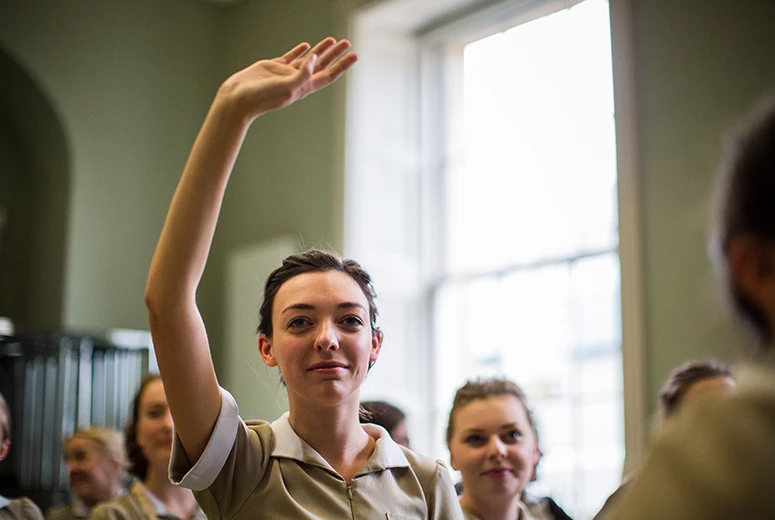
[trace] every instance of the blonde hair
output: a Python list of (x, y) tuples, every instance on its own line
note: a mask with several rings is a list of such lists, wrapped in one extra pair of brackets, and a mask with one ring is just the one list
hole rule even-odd
[(128, 461), (124, 444), (124, 435), (120, 432), (112, 429), (92, 426), (78, 429), (70, 436), (66, 439), (64, 444), (66, 448), (71, 441), (77, 437), (83, 438), (91, 441), (97, 445), (101, 453), (108, 459), (118, 464), (122, 472), (126, 471), (128, 466)]

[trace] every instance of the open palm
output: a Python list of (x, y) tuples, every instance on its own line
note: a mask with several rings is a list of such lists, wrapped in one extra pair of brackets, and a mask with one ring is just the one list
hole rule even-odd
[(252, 119), (268, 111), (286, 106), (310, 94), (331, 84), (357, 61), (357, 57), (354, 53), (345, 54), (351, 44), (346, 40), (337, 41), (330, 37), (321, 41), (312, 48), (306, 43), (299, 44), (282, 56), (269, 60), (260, 60), (231, 76), (224, 86), (233, 94), (239, 97), (245, 115)]

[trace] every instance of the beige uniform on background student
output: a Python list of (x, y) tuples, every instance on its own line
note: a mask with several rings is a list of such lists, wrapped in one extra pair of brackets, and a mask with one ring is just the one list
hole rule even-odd
[[(218, 91), (197, 138), (175, 194), (150, 269), (145, 296), (155, 351), (175, 424), (176, 438), (170, 473), (175, 481), (192, 489), (209, 518), (323, 519), (422, 518), (453, 520), (462, 517), (446, 465), (399, 447), (383, 429), (360, 425), (358, 418), (360, 387), (381, 348), (382, 334), (376, 325), (375, 295), (369, 275), (356, 263), (316, 250), (289, 257), (268, 278), (260, 315), (258, 348), (266, 365), (279, 368), (288, 391), (290, 412), (273, 423), (240, 420), (235, 400), (218, 385), (211, 358), (207, 334), (196, 303), (196, 292), (206, 263), (224, 193), (243, 139), (254, 120), (269, 110), (284, 107), (332, 83), (357, 61), (355, 54), (346, 54), (350, 43), (327, 38), (311, 49), (302, 43), (280, 57), (257, 62), (227, 79)], [(256, 175), (282, 175), (282, 171), (259, 171)], [(296, 148), (303, 154), (305, 142), (299, 141)], [(256, 203), (261, 204), (262, 193), (255, 193)]]

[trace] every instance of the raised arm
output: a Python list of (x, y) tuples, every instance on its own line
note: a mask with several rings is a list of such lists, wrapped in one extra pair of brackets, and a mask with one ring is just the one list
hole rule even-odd
[(220, 411), (220, 394), (212, 363), (206, 331), (196, 303), (196, 291), (205, 267), (227, 183), (247, 130), (255, 118), (268, 111), (286, 106), (332, 83), (357, 60), (355, 54), (345, 54), (350, 43), (327, 38), (310, 50), (307, 43), (300, 44), (281, 57), (257, 62), (227, 79), (219, 89), (194, 144), (173, 198), (152, 260), (145, 293), (151, 331), (160, 372), (177, 433), (190, 461), (197, 462), (204, 450)]

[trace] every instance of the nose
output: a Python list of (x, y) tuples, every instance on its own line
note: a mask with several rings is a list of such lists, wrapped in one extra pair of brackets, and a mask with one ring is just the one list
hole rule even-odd
[(165, 430), (170, 430), (170, 432), (173, 428), (173, 422), (171, 413), (167, 410), (163, 417), (163, 426)]
[(493, 435), (488, 445), (488, 455), (490, 458), (499, 459), (505, 458), (507, 451), (507, 447), (505, 443), (501, 440), (499, 436)]
[(339, 346), (335, 325), (328, 320), (322, 320), (318, 330), (315, 342), (315, 348), (320, 351), (331, 350), (338, 350)]

